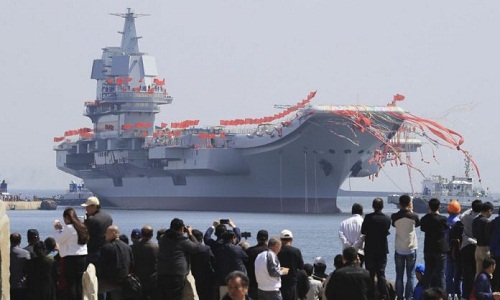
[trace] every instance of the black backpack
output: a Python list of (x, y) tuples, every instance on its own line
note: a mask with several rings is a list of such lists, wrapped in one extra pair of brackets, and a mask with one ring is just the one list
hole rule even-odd
[(450, 251), (450, 255), (452, 260), (455, 261), (459, 260), (460, 249), (461, 247), (462, 237), (464, 229), (464, 225), (461, 221), (457, 221), (450, 229), (448, 234)]

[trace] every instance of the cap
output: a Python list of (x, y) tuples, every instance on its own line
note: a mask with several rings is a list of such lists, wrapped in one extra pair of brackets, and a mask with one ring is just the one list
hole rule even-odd
[(281, 230), (280, 238), (283, 239), (289, 239), (293, 238), (293, 235), (291, 231), (286, 229), (282, 231)]
[(268, 239), (268, 231), (264, 230), (259, 230), (257, 234), (257, 240), (261, 240), (264, 241)]
[(175, 218), (171, 221), (170, 225), (170, 229), (177, 231), (184, 227), (185, 227), (183, 220), (176, 218)]
[(425, 271), (425, 265), (423, 264), (417, 264), (416, 269), (415, 267), (415, 272), (417, 272), (423, 275), (424, 275)]
[(447, 209), (448, 213), (453, 214), (457, 214), (461, 212), (461, 207), (460, 203), (456, 200), (452, 200), (449, 204)]
[(314, 261), (314, 265), (321, 264), (322, 264), (326, 266), (326, 262), (324, 258), (320, 257), (316, 257)]
[(131, 238), (134, 239), (140, 239), (141, 237), (141, 233), (140, 229), (133, 229), (131, 233)]
[(37, 229), (29, 229), (27, 232), (27, 236), (28, 240), (35, 238), (39, 238), (39, 233)]
[(81, 206), (86, 207), (92, 205), (98, 205), (96, 206), (100, 205), (99, 199), (97, 197), (93, 196), (92, 196), (88, 198), (87, 199), (85, 203), (81, 204)]

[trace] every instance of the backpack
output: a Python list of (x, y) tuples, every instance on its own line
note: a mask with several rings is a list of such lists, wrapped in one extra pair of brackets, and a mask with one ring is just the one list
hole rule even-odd
[(122, 281), (121, 284), (123, 291), (122, 289), (122, 294), (125, 295), (126, 299), (134, 300), (138, 300), (141, 299), (142, 293), (142, 286), (139, 279), (136, 275), (131, 273), (132, 274), (128, 274)]
[(461, 221), (457, 221), (450, 229), (448, 234), (449, 242), (449, 248), (450, 256), (453, 261), (455, 261), (459, 260), (459, 257), (462, 239), (462, 235), (464, 230), (464, 226), (462, 222)]

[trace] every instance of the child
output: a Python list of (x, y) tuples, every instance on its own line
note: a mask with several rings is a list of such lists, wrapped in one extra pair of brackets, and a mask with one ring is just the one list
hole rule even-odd
[(416, 300), (422, 300), (423, 296), (423, 292), (424, 290), (423, 286), (422, 281), (425, 271), (425, 266), (422, 264), (417, 264), (416, 268), (415, 269), (415, 274), (418, 281), (417, 285), (415, 287), (413, 295), (413, 299)]

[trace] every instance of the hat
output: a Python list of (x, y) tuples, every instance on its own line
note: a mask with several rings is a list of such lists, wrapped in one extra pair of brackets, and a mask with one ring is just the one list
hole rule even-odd
[(39, 233), (37, 229), (29, 229), (27, 232), (27, 236), (28, 240), (30, 240), (35, 238), (39, 238)]
[(321, 264), (325, 265), (326, 267), (326, 263), (324, 258), (320, 257), (316, 257), (314, 261), (314, 265)]
[(460, 203), (456, 200), (452, 200), (449, 204), (447, 209), (448, 213), (452, 214), (456, 214), (460, 213), (461, 209), (461, 207)]
[(417, 272), (423, 275), (424, 275), (425, 271), (425, 265), (423, 264), (417, 264), (416, 269), (415, 267), (415, 272)]
[(183, 220), (176, 218), (175, 218), (171, 221), (170, 225), (170, 229), (177, 231), (184, 227), (185, 227)]
[(88, 197), (85, 203), (81, 204), (81, 206), (86, 207), (92, 205), (96, 205), (96, 206), (100, 205), (99, 199), (97, 197), (93, 196), (89, 197)]
[(257, 234), (257, 240), (261, 240), (264, 241), (268, 239), (268, 231), (264, 230), (259, 230)]
[(141, 231), (138, 229), (133, 229), (131, 233), (131, 239), (140, 239), (141, 237)]
[(283, 239), (292, 239), (293, 237), (293, 235), (291, 231), (286, 229), (282, 231), (281, 230), (280, 238)]

